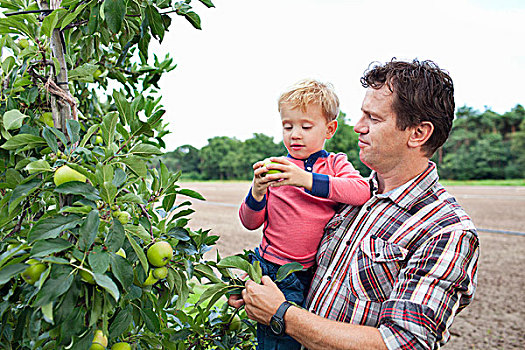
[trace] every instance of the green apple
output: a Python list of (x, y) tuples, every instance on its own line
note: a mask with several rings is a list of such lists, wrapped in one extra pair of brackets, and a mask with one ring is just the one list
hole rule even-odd
[(153, 276), (158, 279), (163, 279), (167, 277), (168, 273), (168, 268), (164, 266), (165, 267), (160, 267), (153, 269)]
[(75, 170), (70, 168), (68, 165), (63, 165), (55, 171), (54, 176), (54, 182), (56, 186), (58, 186), (64, 183), (70, 182), (73, 181), (85, 182), (86, 181), (86, 177), (82, 174)]
[(128, 212), (124, 211), (120, 211), (117, 217), (117, 218), (120, 222), (120, 223), (124, 225), (128, 223), (131, 217), (131, 216)]
[(115, 344), (111, 347), (111, 350), (131, 350), (131, 345), (125, 342), (120, 342)]
[(124, 258), (126, 258), (126, 254), (123, 248), (120, 248), (119, 251), (116, 252), (116, 254)]
[[(268, 170), (265, 174), (271, 174), (282, 173), (282, 171), (275, 169), (270, 169), (272, 170)], [(265, 161), (264, 159), (264, 166), (266, 167), (271, 164), (281, 164), (279, 163), (270, 161), (270, 159), (266, 159)]]
[(97, 145), (101, 145), (103, 142), (103, 138), (99, 135), (98, 134), (95, 138), (95, 144)]
[(158, 279), (154, 277), (152, 269), (151, 271), (150, 269), (148, 277), (143, 284), (143, 286), (149, 286), (155, 284), (158, 280)]
[(27, 39), (23, 38), (19, 40), (18, 39), (17, 46), (21, 49), (25, 49), (29, 47), (29, 41)]
[(236, 331), (240, 330), (242, 322), (241, 321), (240, 317), (237, 315), (235, 315), (235, 316), (231, 322), (230, 322), (229, 326), (229, 330), (232, 331)]
[(38, 281), (41, 275), (46, 268), (46, 266), (38, 261), (33, 259), (31, 259), (26, 262), (27, 263), (31, 265), (22, 273), (22, 277), (27, 283), (32, 285)]
[(147, 257), (150, 264), (157, 267), (161, 267), (166, 265), (173, 257), (173, 249), (169, 243), (165, 241), (161, 241), (153, 244), (147, 251)]
[(89, 272), (84, 270), (80, 270), (80, 275), (82, 279), (86, 282), (90, 284), (95, 284), (95, 281), (93, 275)]
[(96, 79), (99, 78), (102, 73), (103, 72), (99, 69), (98, 69), (93, 73), (93, 77)]
[(107, 337), (106, 337), (102, 331), (103, 330), (96, 330), (94, 336), (90, 350), (103, 350), (107, 347), (108, 341)]

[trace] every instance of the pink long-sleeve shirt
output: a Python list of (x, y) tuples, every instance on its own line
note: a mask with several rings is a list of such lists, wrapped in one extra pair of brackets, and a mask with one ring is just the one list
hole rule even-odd
[(340, 203), (355, 205), (363, 205), (370, 197), (370, 189), (369, 184), (349, 162), (345, 154), (333, 154), (322, 150), (313, 154), (306, 160), (294, 159), (288, 155), (288, 160), (313, 174), (313, 185), (311, 191), (295, 186), (287, 186), (268, 188), (266, 195), (261, 202), (256, 201), (251, 194), (251, 190), (239, 208), (239, 215), (243, 226), (250, 230), (255, 230), (264, 224), (263, 231), (263, 238), (259, 248), (259, 252), (263, 258), (271, 262), (281, 265), (291, 262), (300, 262), (305, 269), (314, 265), (317, 248), (322, 237), (325, 225), (331, 219)]

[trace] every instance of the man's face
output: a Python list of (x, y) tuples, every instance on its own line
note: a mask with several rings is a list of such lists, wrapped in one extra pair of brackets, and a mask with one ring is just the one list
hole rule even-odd
[(283, 135), (283, 139), (285, 146), (292, 157), (299, 159), (306, 159), (312, 154), (323, 149), (325, 140), (331, 138), (335, 132), (337, 125), (336, 121), (327, 122), (326, 118), (323, 115), (321, 108), (318, 104), (308, 105), (305, 112), (300, 108), (291, 108), (285, 104), (281, 106), (281, 116)]
[(368, 88), (362, 106), (362, 116), (356, 124), (354, 130), (359, 136), (360, 159), (366, 165), (379, 173), (386, 173), (401, 163), (408, 150), (407, 142), (409, 137), (410, 129), (400, 130), (396, 127), (396, 116), (392, 108), (393, 94), (386, 85), (379, 89)]

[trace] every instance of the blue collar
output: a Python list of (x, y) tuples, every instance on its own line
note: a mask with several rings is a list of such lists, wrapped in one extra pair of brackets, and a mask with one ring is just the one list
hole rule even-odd
[(311, 172), (313, 168), (313, 166), (319, 158), (324, 158), (328, 157), (329, 153), (325, 150), (320, 150), (310, 155), (308, 158), (304, 159), (298, 159), (293, 157), (289, 154), (286, 156), (293, 159), (300, 160), (304, 162), (305, 169), (309, 170)]

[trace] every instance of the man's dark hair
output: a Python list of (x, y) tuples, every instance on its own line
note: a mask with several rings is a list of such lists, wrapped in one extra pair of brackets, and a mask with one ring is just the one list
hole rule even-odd
[(430, 138), (423, 146), (423, 150), (429, 158), (446, 140), (451, 130), (455, 108), (453, 81), (447, 72), (439, 68), (434, 62), (427, 60), (421, 62), (416, 59), (411, 62), (398, 61), (394, 58), (386, 64), (372, 63), (366, 71), (360, 80), (363, 87), (368, 88), (380, 89), (386, 84), (393, 93), (393, 100), (392, 107), (397, 117), (396, 124), (400, 130), (404, 130), (408, 127), (413, 127), (427, 120), (433, 124), (434, 130)]

